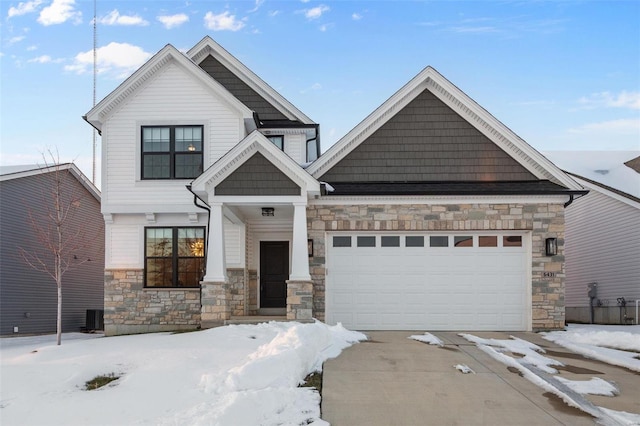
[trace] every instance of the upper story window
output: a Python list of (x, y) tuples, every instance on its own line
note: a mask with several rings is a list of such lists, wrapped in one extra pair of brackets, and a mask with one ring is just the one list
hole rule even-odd
[(198, 125), (194, 126), (142, 126), (142, 158), (141, 179), (194, 179), (203, 172), (203, 126)]
[(284, 136), (282, 135), (270, 135), (266, 137), (275, 145), (275, 146), (284, 151)]

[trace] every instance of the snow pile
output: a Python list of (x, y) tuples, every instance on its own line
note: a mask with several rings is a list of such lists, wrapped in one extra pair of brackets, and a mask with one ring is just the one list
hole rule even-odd
[(474, 371), (469, 367), (465, 364), (458, 364), (453, 367), (464, 374), (468, 374), (471, 373), (475, 374), (475, 371)]
[[(0, 414), (3, 424), (38, 425), (157, 424), (257, 425), (298, 424), (327, 425), (319, 417), (319, 394), (315, 389), (297, 387), (310, 372), (321, 370), (323, 361), (339, 354), (343, 349), (366, 338), (363, 334), (317, 322), (310, 324), (272, 322), (267, 324), (228, 326), (199, 332), (176, 334), (164, 333), (103, 338), (97, 338), (93, 335), (64, 335), (62, 347), (41, 338), (13, 338), (0, 340), (2, 388), (0, 395)], [(112, 373), (122, 376), (110, 385), (95, 391), (84, 391), (84, 384), (94, 377)]]
[(566, 331), (560, 331), (541, 333), (543, 338), (569, 349), (586, 357), (623, 367), (633, 371), (640, 372), (640, 360), (638, 356), (640, 349), (640, 326), (611, 326), (601, 325), (599, 326), (570, 324)]
[(407, 338), (422, 342), (432, 345), (437, 345), (435, 346), (443, 347), (444, 345), (443, 341), (437, 337), (430, 333), (426, 332), (425, 331), (424, 335), (412, 335)]

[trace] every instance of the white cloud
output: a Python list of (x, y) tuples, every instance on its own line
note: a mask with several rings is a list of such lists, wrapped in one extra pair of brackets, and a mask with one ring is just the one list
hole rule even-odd
[(245, 22), (243, 22), (247, 19), (238, 20), (235, 15), (231, 15), (229, 11), (226, 11), (222, 13), (217, 15), (211, 12), (207, 12), (204, 18), (206, 28), (215, 31), (221, 31), (226, 30), (233, 31), (237, 31), (241, 29), (245, 26)]
[(47, 55), (43, 55), (29, 60), (26, 62), (33, 63), (40, 63), (42, 64), (51, 62), (52, 60), (51, 56)]
[(34, 51), (38, 49), (37, 45), (32, 45), (26, 48), (27, 51)]
[(300, 93), (305, 94), (312, 91), (317, 91), (322, 89), (322, 85), (321, 84), (316, 82), (309, 87), (301, 90)]
[(273, 11), (269, 11), (268, 14), (269, 17), (274, 17), (280, 14), (280, 11), (278, 10), (271, 10)]
[(616, 95), (606, 91), (605, 92), (595, 93), (581, 98), (577, 101), (583, 109), (594, 109), (600, 107), (602, 107), (636, 109), (640, 109), (640, 92), (631, 92), (623, 91)]
[(23, 35), (19, 36), (17, 36), (10, 38), (7, 42), (8, 45), (11, 45), (19, 42), (25, 39), (26, 37)]
[(330, 9), (328, 6), (324, 5), (319, 5), (319, 6), (309, 9), (305, 10), (304, 13), (306, 18), (311, 20), (320, 18), (324, 13), (329, 11)]
[(42, 9), (37, 20), (41, 24), (46, 26), (63, 23), (69, 20), (73, 20), (77, 24), (81, 23), (82, 19), (82, 13), (75, 10), (75, 0), (53, 0), (53, 2), (48, 6)]
[(121, 15), (117, 9), (115, 9), (105, 16), (99, 19), (98, 22), (104, 25), (111, 25), (134, 26), (146, 26), (150, 23), (141, 17), (137, 15)]
[(35, 0), (31, 1), (23, 2), (18, 3), (18, 7), (11, 7), (9, 8), (7, 17), (10, 18), (14, 16), (18, 16), (23, 15), (29, 13), (35, 12), (37, 8), (42, 2), (42, 0)]
[(257, 11), (261, 6), (264, 2), (266, 0), (255, 0), (255, 4), (254, 8), (248, 11), (248, 13), (252, 13)]
[(596, 132), (601, 133), (610, 139), (620, 134), (640, 134), (640, 118), (631, 118), (629, 119), (620, 119), (594, 123), (590, 123), (576, 128), (569, 129), (569, 133), (580, 134), (590, 134)]
[(363, 16), (358, 13), (353, 13), (352, 15), (352, 19), (355, 20), (361, 20)]
[(162, 23), (165, 28), (168, 29), (176, 28), (189, 21), (189, 17), (183, 13), (172, 15), (165, 15), (157, 16), (157, 20)]
[[(97, 66), (100, 73), (115, 73), (118, 78), (126, 77), (142, 65), (151, 57), (150, 53), (146, 52), (140, 47), (125, 43), (110, 42), (108, 45), (98, 48), (96, 52), (97, 58)], [(90, 50), (76, 55), (73, 64), (65, 66), (65, 70), (79, 74), (89, 71), (93, 64), (93, 51)]]

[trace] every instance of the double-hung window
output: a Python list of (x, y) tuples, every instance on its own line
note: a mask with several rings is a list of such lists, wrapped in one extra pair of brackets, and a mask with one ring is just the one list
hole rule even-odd
[(203, 172), (203, 126), (197, 125), (188, 126), (142, 126), (142, 160), (141, 175), (142, 179), (192, 179), (198, 177)]
[(204, 275), (205, 227), (146, 227), (145, 232), (145, 287), (198, 287)]

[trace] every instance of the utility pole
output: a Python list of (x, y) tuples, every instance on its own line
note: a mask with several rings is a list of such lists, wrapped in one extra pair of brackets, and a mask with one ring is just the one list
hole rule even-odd
[[(97, 0), (94, 0), (93, 34), (93, 98), (92, 107), (96, 107), (96, 89), (97, 67)], [(95, 186), (96, 180), (96, 161), (97, 141), (97, 137), (96, 130), (97, 129), (93, 128), (93, 154), (92, 177), (92, 182)]]

